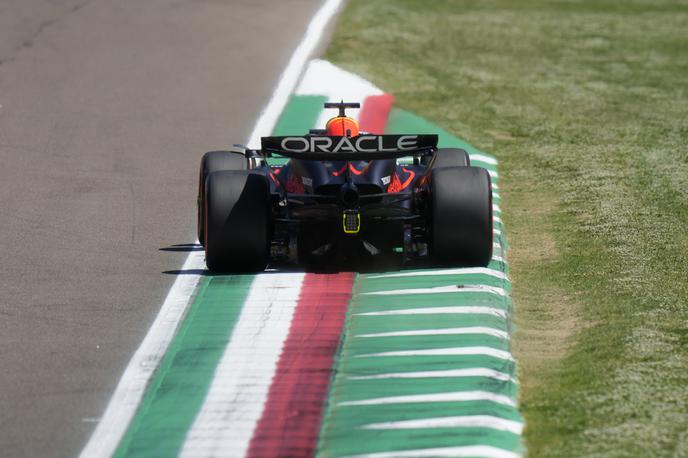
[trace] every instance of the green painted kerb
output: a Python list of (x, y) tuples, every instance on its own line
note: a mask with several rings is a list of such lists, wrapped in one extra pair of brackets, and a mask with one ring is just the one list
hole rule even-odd
[[(495, 235), (494, 259), (488, 267), (493, 271), (476, 273), (458, 272), (446, 276), (432, 270), (406, 271), (413, 276), (397, 277), (381, 274), (366, 274), (357, 276), (347, 316), (344, 335), (322, 425), (318, 449), (318, 457), (340, 457), (447, 447), (484, 445), (516, 453), (522, 451), (519, 431), (485, 427), (434, 427), (430, 425), (399, 428), (403, 421), (479, 416), (523, 423), (516, 406), (517, 392), (515, 362), (510, 358), (511, 300), (508, 294), (512, 286), (506, 276), (507, 266), (503, 259), (505, 243), (503, 232)], [(424, 119), (402, 110), (393, 109), (386, 129), (387, 133), (439, 133), (439, 147), (464, 147), (472, 156), (472, 164), (497, 171), (489, 156)], [(404, 396), (428, 396), (469, 392), (496, 395), (498, 400), (438, 401), (411, 402)], [(424, 353), (439, 349), (474, 351), (478, 354), (450, 355), (429, 355)], [(505, 294), (496, 294), (494, 290), (462, 291), (476, 285), (497, 288)], [(430, 293), (435, 287), (449, 287), (448, 292)], [(408, 289), (425, 289), (424, 293), (405, 294)], [(395, 402), (381, 403), (384, 398), (396, 397)], [(471, 370), (473, 375), (457, 375), (463, 370)], [(373, 294), (384, 291), (397, 293), (385, 295)], [(418, 354), (395, 354), (390, 352), (414, 352)], [(498, 222), (495, 226), (500, 232), (504, 226)]]
[[(303, 135), (308, 133), (309, 129), (314, 128), (322, 110), (324, 104), (328, 99), (324, 96), (303, 95), (299, 96), (295, 95), (291, 97), (289, 102), (283, 111), (273, 131), (273, 135)], [(272, 158), (269, 163), (277, 165), (283, 164), (288, 160), (284, 158)]]
[[(482, 161), (474, 156), (481, 155), (492, 158), (491, 155), (482, 151), (436, 125), (410, 112), (397, 108), (393, 108), (390, 114), (386, 128), (386, 134), (438, 134), (438, 147), (443, 148), (461, 148), (466, 150), (472, 156), (471, 161), (471, 165), (485, 168), (493, 172), (497, 171), (494, 164)], [(497, 181), (493, 176), (493, 182)]]
[(114, 456), (119, 457), (149, 457), (176, 456), (191, 425), (207, 393), (215, 370), (229, 340), (235, 323), (255, 276), (207, 276), (201, 280), (197, 295), (168, 350), (160, 364), (136, 414)]

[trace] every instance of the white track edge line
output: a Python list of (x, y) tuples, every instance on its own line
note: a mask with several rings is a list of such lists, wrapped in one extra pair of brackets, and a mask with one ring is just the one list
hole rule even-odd
[(409, 395), (400, 395), (350, 401), (339, 402), (337, 406), (362, 406), (377, 405), (398, 404), (419, 403), (452, 402), (489, 401), (512, 407), (516, 407), (516, 401), (509, 396), (485, 391), (460, 391), (440, 393)]
[(374, 338), (414, 336), (427, 336), (450, 335), (487, 335), (499, 338), (505, 340), (509, 340), (509, 334), (505, 331), (484, 326), (473, 326), (469, 327), (438, 328), (432, 329), (417, 329), (401, 331), (393, 331), (361, 334), (351, 335), (355, 338)]
[(362, 295), (403, 295), (426, 294), (465, 293), (488, 293), (505, 297), (509, 295), (505, 289), (489, 285), (475, 284), (470, 285), (454, 285), (433, 287), (387, 290), (359, 293)]
[[(155, 319), (139, 347), (132, 357), (121, 378), (112, 396), (102, 417), (80, 455), (83, 458), (112, 456), (134, 416), (151, 378), (165, 354), (170, 343), (173, 339), (190, 303), (201, 275), (180, 274), (177, 277)], [(182, 271), (201, 270), (205, 268), (203, 252), (192, 250), (182, 267)]]
[(350, 380), (366, 380), (389, 379), (426, 378), (453, 378), (476, 377), (484, 377), (506, 382), (516, 383), (516, 381), (511, 375), (494, 369), (477, 367), (472, 368), (420, 371), (383, 373), (366, 375), (350, 376), (347, 378)]
[(304, 67), (320, 40), (326, 26), (339, 9), (343, 0), (327, 0), (313, 17), (306, 30), (304, 37), (295, 50), (280, 78), (279, 82), (268, 104), (259, 117), (247, 142), (248, 146), (257, 146), (260, 141), (260, 136), (269, 135), (287, 103), (301, 76)]
[(478, 162), (482, 162), (493, 165), (497, 165), (498, 164), (498, 160), (494, 157), (489, 155), (478, 153), (469, 153), (469, 156), (472, 162), (474, 160)]
[(473, 346), (471, 347), (455, 347), (443, 348), (417, 349), (390, 351), (371, 353), (354, 355), (353, 358), (399, 357), (407, 356), (489, 356), (507, 361), (515, 361), (510, 352), (485, 346)]
[(360, 426), (361, 429), (382, 430), (430, 429), (441, 428), (484, 428), (505, 431), (515, 434), (520, 435), (523, 428), (523, 423), (518, 421), (503, 418), (491, 415), (465, 415), (461, 416), (453, 416), (424, 418), (408, 420), (380, 422), (370, 423)]
[(387, 278), (410, 277), (422, 276), (445, 275), (472, 275), (481, 274), (507, 280), (508, 278), (505, 273), (499, 270), (481, 267), (476, 268), (459, 268), (437, 269), (431, 269), (416, 271), (397, 272), (385, 274), (378, 274), (366, 276), (369, 279)]
[(499, 308), (484, 306), (440, 306), (436, 307), (424, 307), (418, 308), (392, 309), (370, 312), (361, 312), (353, 314), (359, 316), (375, 316), (398, 315), (413, 315), (436, 314), (463, 314), (488, 315), (497, 316), (503, 319), (507, 319), (507, 311)]
[[(82, 458), (111, 456), (115, 451), (138, 407), (150, 379), (167, 349), (188, 307), (201, 275), (178, 275), (154, 321), (141, 344), (127, 366), (110, 400), (103, 416), (79, 456)], [(326, 26), (339, 9), (343, 0), (327, 0), (314, 16), (308, 26), (304, 37), (298, 45), (285, 69), (273, 94), (257, 121), (247, 143), (250, 145), (269, 133), (276, 123), (300, 77), (304, 67), (320, 39)], [(202, 252), (191, 252), (183, 264), (182, 270), (205, 269)]]
[(460, 446), (433, 448), (394, 451), (388, 452), (378, 452), (343, 456), (338, 458), (441, 458), (461, 458), (465, 457), (478, 458), (520, 458), (520, 454), (487, 445), (475, 445), (473, 446)]

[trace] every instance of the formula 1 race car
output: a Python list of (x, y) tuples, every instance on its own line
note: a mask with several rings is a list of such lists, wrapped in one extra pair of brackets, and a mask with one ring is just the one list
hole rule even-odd
[[(373, 263), (378, 259), (392, 259), (404, 264), (425, 260), (438, 265), (467, 266), (486, 266), (491, 260), (493, 241), (491, 180), (486, 168), (470, 167), (468, 154), (463, 149), (437, 148), (438, 135), (374, 135), (360, 132), (357, 122), (345, 114), (345, 108), (359, 108), (359, 103), (325, 103), (325, 108), (336, 108), (340, 113), (328, 121), (325, 130), (312, 130), (304, 136), (262, 137), (260, 150), (238, 147), (231, 151), (210, 151), (203, 156), (200, 168), (198, 203), (198, 240), (204, 246), (208, 270), (220, 272), (254, 272), (264, 270), (268, 264), (298, 263), (319, 268), (347, 263)], [(283, 166), (269, 165), (268, 157), (289, 158)], [(406, 165), (399, 159), (407, 157)]]

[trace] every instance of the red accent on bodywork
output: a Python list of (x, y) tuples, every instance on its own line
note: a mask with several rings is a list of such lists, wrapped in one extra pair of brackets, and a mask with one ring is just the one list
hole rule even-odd
[(281, 186), (281, 183), (277, 177), (281, 170), (281, 168), (277, 168), (270, 170), (268, 173), (269, 177), (272, 179), (277, 186)]
[(400, 192), (408, 187), (412, 182), (415, 176), (415, 172), (404, 167), (402, 167), (403, 172), (407, 173), (409, 175), (403, 183), (402, 183), (397, 173), (394, 173), (390, 184), (387, 190), (388, 193), (393, 193)]
[(332, 175), (336, 177), (340, 175), (346, 171), (347, 165), (346, 163), (345, 163), (340, 170), (332, 172)]
[[(359, 175), (363, 174), (369, 165), (369, 163), (363, 170), (359, 170), (354, 167), (352, 163), (348, 163), (349, 170), (355, 175)], [(332, 172), (332, 175), (336, 177), (340, 175), (346, 171), (347, 166), (345, 163), (340, 170)]]
[(361, 175), (363, 172), (364, 174), (365, 169), (363, 170), (359, 170), (354, 167), (353, 164), (349, 163), (349, 167), (350, 171), (356, 175)]
[(302, 182), (296, 175), (292, 173), (287, 181), (285, 188), (287, 192), (291, 193), (302, 194), (305, 192), (305, 188)]
[(308, 458), (314, 456), (325, 402), (332, 374), (335, 355), (339, 344), (347, 307), (351, 296), (354, 273), (341, 273), (332, 275), (316, 274), (307, 274), (304, 279), (299, 300), (291, 322), (291, 327), (282, 352), (261, 418), (256, 427), (246, 456), (250, 458), (273, 457)]

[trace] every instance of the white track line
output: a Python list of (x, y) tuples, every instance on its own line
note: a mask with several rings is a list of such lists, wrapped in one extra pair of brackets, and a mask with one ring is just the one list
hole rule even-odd
[(403, 289), (368, 292), (359, 294), (366, 295), (401, 295), (424, 294), (460, 293), (488, 293), (505, 297), (509, 294), (502, 288), (486, 285), (475, 284), (477, 285), (453, 285), (436, 287)]
[[(302, 80), (295, 91), (297, 95), (317, 95), (327, 97), (328, 101), (336, 101), (340, 100), (363, 103), (368, 96), (385, 94), (384, 92), (370, 82), (353, 73), (348, 72), (325, 60), (315, 59), (310, 62)], [(333, 116), (332, 110), (322, 110), (316, 122), (315, 126), (324, 126), (329, 118)], [(347, 115), (359, 119), (360, 109), (347, 109)]]
[(398, 272), (386, 274), (372, 275), (366, 277), (370, 279), (385, 278), (412, 277), (423, 276), (446, 275), (462, 275), (483, 274), (506, 280), (507, 276), (502, 271), (486, 268), (452, 268), (450, 269), (438, 269), (432, 270), (412, 271)]
[(252, 134), (247, 142), (249, 146), (258, 147), (261, 136), (265, 136), (270, 134), (289, 98), (300, 78), (304, 67), (320, 40), (326, 26), (340, 7), (342, 0), (327, 0), (313, 18), (308, 26), (304, 37), (295, 50), (286, 68), (282, 74), (279, 82), (267, 106), (256, 123)]
[(520, 454), (489, 446), (479, 445), (473, 446), (461, 446), (408, 450), (351, 455), (339, 458), (468, 458), (520, 458)]
[[(185, 314), (201, 275), (185, 274), (178, 275), (149, 331), (130, 361), (119, 382), (103, 416), (80, 455), (83, 458), (112, 456), (119, 443), (136, 411), (151, 378), (174, 336), (179, 325)], [(191, 251), (182, 268), (183, 271), (205, 270), (204, 255), (203, 251)]]
[(504, 310), (492, 307), (476, 306), (449, 306), (445, 307), (428, 307), (407, 309), (391, 310), (386, 310), (382, 311), (357, 313), (356, 315), (365, 316), (382, 316), (405, 315), (447, 314), (483, 314), (495, 316), (505, 319), (507, 318), (507, 314)]
[(515, 361), (510, 352), (483, 346), (472, 346), (470, 347), (461, 347), (443, 348), (423, 349), (405, 350), (381, 352), (356, 355), (353, 357), (360, 358), (389, 357), (420, 356), (488, 356), (508, 361)]
[(505, 395), (498, 394), (484, 391), (460, 391), (455, 392), (427, 394), (394, 396), (369, 399), (354, 401), (346, 401), (336, 404), (339, 406), (361, 406), (376, 405), (397, 404), (420, 403), (447, 402), (489, 401), (508, 406), (515, 407), (516, 403), (513, 399)]
[[(100, 421), (80, 455), (83, 458), (112, 456), (119, 443), (136, 411), (151, 377), (165, 353), (187, 309), (200, 277), (196, 275), (183, 274), (177, 277), (162, 306), (142, 343), (130, 361)], [(256, 146), (262, 136), (270, 134), (299, 78), (308, 59), (322, 36), (324, 29), (340, 7), (342, 0), (327, 0), (313, 18), (308, 26), (304, 37), (294, 52), (270, 100), (257, 121), (247, 143)], [(190, 252), (181, 270), (188, 271), (205, 269), (203, 252)]]
[(475, 377), (483, 377), (490, 378), (501, 381), (509, 381), (516, 383), (515, 379), (506, 373), (487, 368), (467, 368), (465, 369), (456, 369), (427, 371), (405, 372), (387, 373), (358, 376), (351, 376), (347, 379), (354, 380), (398, 379), (417, 378), (452, 378)]
[(510, 432), (516, 434), (521, 434), (523, 427), (523, 423), (494, 416), (488, 415), (468, 415), (464, 416), (456, 416), (429, 418), (386, 422), (372, 423), (361, 426), (362, 429), (383, 430), (423, 429), (432, 428), (484, 428)]
[(474, 154), (469, 154), (470, 160), (473, 161), (473, 160), (493, 165), (497, 165), (498, 161), (493, 157), (478, 153), (472, 153)]
[(352, 337), (361, 338), (398, 337), (407, 336), (462, 335), (474, 335), (476, 334), (493, 336), (501, 339), (508, 340), (510, 335), (504, 331), (487, 327), (477, 326), (475, 327), (445, 328), (399, 331), (386, 332), (363, 334), (355, 335)]
[(210, 388), (200, 412), (188, 432), (181, 452), (180, 457), (244, 456), (256, 425), (261, 416), (282, 348), (288, 334), (303, 282), (304, 273), (269, 273), (256, 276), (233, 331), (230, 341), (216, 370)]

